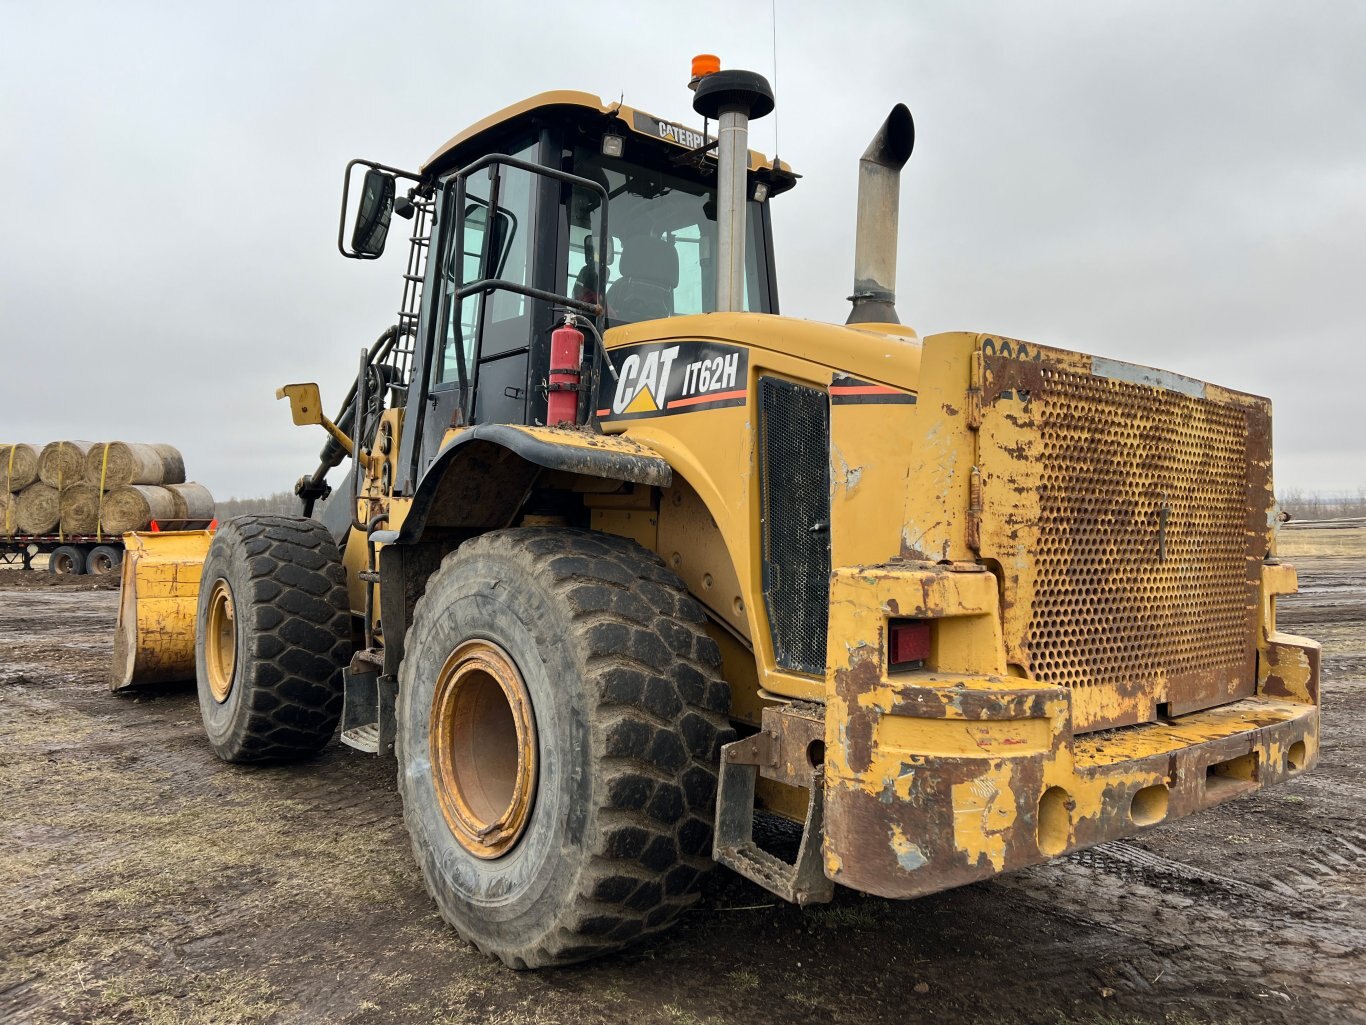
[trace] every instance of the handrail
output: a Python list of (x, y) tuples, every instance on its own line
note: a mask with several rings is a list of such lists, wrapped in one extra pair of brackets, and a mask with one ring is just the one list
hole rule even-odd
[[(584, 177), (501, 153), (486, 155), (465, 166), (446, 179), (442, 187), (443, 209), (451, 210), (450, 198), (453, 189), (455, 214), (453, 238), (446, 235), (444, 227), (436, 255), (438, 277), (444, 272), (448, 240), (452, 243), (456, 257), (458, 279), (463, 277), (464, 232), (467, 178), (474, 173), (487, 168), (491, 171), (489, 226), (485, 238), (485, 253), (480, 265), (488, 266), (487, 249), (493, 238), (493, 219), (498, 215), (497, 198), (500, 182), (499, 167), (509, 167), (597, 193), (601, 198), (602, 223), (598, 242), (599, 294), (603, 294), (608, 263), (608, 191), (602, 184)], [(461, 300), (471, 295), (503, 290), (574, 309), (601, 321), (605, 311), (601, 303), (588, 303), (571, 297), (505, 280), (484, 278), (469, 284), (462, 283), (451, 293), (450, 300), (454, 305), (451, 315), (458, 324)], [(422, 367), (417, 398), (412, 450), (409, 456), (409, 480), (417, 482), (435, 349), (439, 328), (438, 317), (429, 317), (426, 334), (422, 341)], [(458, 348), (457, 368), (460, 379), (460, 407), (463, 414), (478, 385), (478, 355), (474, 360), (472, 380), (466, 372), (462, 343)], [(413, 408), (413, 396), (410, 391), (408, 407)]]

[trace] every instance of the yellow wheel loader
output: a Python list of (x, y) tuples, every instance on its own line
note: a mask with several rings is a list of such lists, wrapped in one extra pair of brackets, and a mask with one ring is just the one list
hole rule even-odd
[[(1179, 375), (990, 333), (918, 334), (898, 321), (894, 292), (899, 175), (915, 140), (910, 112), (894, 107), (861, 160), (852, 312), (843, 326), (780, 316), (769, 205), (798, 180), (789, 167), (748, 150), (747, 125), (775, 102), (761, 76), (702, 65), (693, 79), (695, 128), (575, 91), (543, 94), (499, 112), (449, 140), (416, 172), (361, 160), (347, 166), (338, 249), (356, 260), (380, 257), (394, 215), (412, 224), (398, 322), (361, 354), (355, 385), (332, 419), (312, 384), (284, 386), (294, 420), (329, 433), (317, 470), (298, 482), (301, 517), (241, 517), (206, 535), (134, 539), (127, 561), (115, 689), (151, 676), (195, 675), (209, 742), (223, 759), (253, 761), (309, 755), (332, 740), (396, 759), (405, 818), (428, 889), (459, 934), (514, 968), (564, 964), (614, 950), (673, 922), (716, 861), (799, 905), (830, 900), (835, 885), (903, 899), (990, 877), (1186, 815), (1306, 771), (1318, 756), (1318, 645), (1276, 629), (1276, 597), (1296, 590), (1295, 570), (1275, 557), (1269, 402)], [(755, 813), (785, 817), (802, 830), (793, 856), (755, 839)], [(313, 518), (331, 470), (346, 465), (345, 481)]]

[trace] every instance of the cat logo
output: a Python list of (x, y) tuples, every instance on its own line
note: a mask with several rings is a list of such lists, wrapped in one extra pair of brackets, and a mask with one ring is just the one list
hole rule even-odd
[(658, 412), (663, 408), (672, 366), (679, 353), (679, 346), (675, 345), (664, 350), (654, 349), (645, 353), (643, 358), (634, 352), (627, 355), (621, 366), (612, 404), (612, 412), (617, 415)]
[(651, 343), (611, 351), (611, 358), (619, 373), (614, 385), (609, 375), (603, 375), (598, 418), (626, 419), (679, 413), (745, 404), (747, 394), (747, 350), (714, 342), (691, 342)]

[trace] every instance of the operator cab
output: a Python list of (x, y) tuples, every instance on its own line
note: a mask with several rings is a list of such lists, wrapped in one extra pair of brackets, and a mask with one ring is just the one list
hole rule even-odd
[[(422, 262), (410, 257), (408, 281), (423, 285), (408, 383), (403, 451), (414, 453), (412, 477), (398, 476), (400, 492), (420, 478), (450, 427), (478, 423), (545, 424), (551, 335), (568, 307), (599, 308), (592, 319), (599, 331), (643, 321), (716, 310), (717, 187), (716, 142), (709, 135), (585, 93), (556, 92), (539, 95), (499, 112), (452, 139), (432, 156), (414, 179), (408, 200), (430, 213), (430, 228), (415, 224), (413, 253), (427, 252)], [(768, 198), (793, 186), (797, 177), (785, 166), (750, 151), (744, 310), (777, 313)]]
[[(582, 93), (547, 93), (500, 112), (443, 146), (423, 168), (446, 203), (438, 207), (433, 245), (441, 250), (441, 277), (428, 279), (428, 316), (436, 316), (437, 355), (428, 389), (433, 411), (422, 443), (428, 456), (451, 424), (540, 424), (545, 418), (549, 341), (561, 303), (499, 287), (455, 301), (459, 287), (490, 279), (603, 306), (600, 329), (716, 309), (716, 162), (703, 134)], [(751, 153), (751, 191), (744, 308), (761, 313), (778, 312), (767, 198), (796, 182), (790, 171)], [(598, 184), (602, 193), (520, 167), (500, 166), (496, 213), (489, 217), (490, 175), (482, 169), (467, 177), (459, 255), (451, 238), (439, 238), (456, 174), (494, 152)], [(605, 282), (598, 281), (597, 246), (605, 263)], [(467, 378), (463, 406), (459, 395), (462, 367)]]

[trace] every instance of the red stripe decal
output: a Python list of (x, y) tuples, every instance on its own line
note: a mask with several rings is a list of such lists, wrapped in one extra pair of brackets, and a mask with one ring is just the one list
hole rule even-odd
[(673, 400), (668, 403), (668, 408), (673, 408), (698, 404), (746, 397), (747, 393), (745, 389), (741, 389), (728, 392), (708, 394)]

